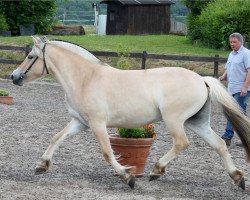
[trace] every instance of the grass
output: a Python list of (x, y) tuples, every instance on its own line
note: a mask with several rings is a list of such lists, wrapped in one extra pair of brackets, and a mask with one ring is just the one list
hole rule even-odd
[[(51, 39), (59, 39), (64, 40), (75, 43), (86, 48), (91, 51), (111, 51), (116, 52), (120, 51), (131, 52), (140, 52), (147, 51), (148, 53), (161, 54), (183, 55), (200, 56), (213, 56), (217, 54), (221, 57), (227, 58), (229, 51), (216, 50), (209, 48), (196, 44), (191, 44), (187, 37), (183, 36), (171, 35), (115, 35), (99, 36), (94, 34), (90, 27), (85, 30), (87, 34), (82, 36), (47, 36)], [(147, 60), (147, 66), (151, 67), (164, 66), (166, 67), (171, 66), (176, 66), (185, 67), (203, 74), (210, 74), (213, 72), (211, 70), (207, 73), (204, 67), (205, 66), (209, 65), (209, 67), (213, 66), (213, 63), (200, 63), (192, 62), (152, 60)], [(32, 47), (32, 38), (28, 36), (18, 37), (0, 37), (0, 45), (24, 46), (28, 44)], [(19, 53), (7, 51), (0, 51), (0, 58), (10, 59), (14, 59), (23, 60), (25, 55)], [(11, 72), (14, 66), (4, 66), (0, 64), (0, 76), (5, 76)], [(132, 69), (133, 68), (140, 68), (140, 59), (128, 59)], [(115, 58), (103, 58), (105, 61), (114, 66)]]
[[(218, 53), (222, 57), (227, 57), (229, 52), (225, 51), (217, 50), (209, 48), (196, 44), (191, 44), (187, 37), (183, 36), (169, 35), (116, 35), (99, 36), (94, 34), (87, 34), (89, 35), (77, 36), (49, 36), (50, 39), (60, 39), (75, 43), (88, 49), (91, 51), (97, 50), (98, 51), (115, 51), (121, 46), (129, 52), (138, 52), (147, 51), (148, 53), (163, 54), (188, 55), (201, 56), (213, 56)], [(32, 45), (32, 41), (31, 37), (24, 36), (20, 37), (0, 37), (0, 45), (14, 45), (23, 46), (27, 44)]]

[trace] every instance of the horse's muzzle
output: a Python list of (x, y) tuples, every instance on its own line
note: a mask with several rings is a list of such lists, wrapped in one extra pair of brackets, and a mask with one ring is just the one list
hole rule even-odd
[(21, 86), (23, 85), (23, 81), (26, 77), (27, 75), (24, 73), (20, 73), (19, 75), (15, 75), (13, 74), (9, 77), (12, 79), (13, 83), (13, 84)]

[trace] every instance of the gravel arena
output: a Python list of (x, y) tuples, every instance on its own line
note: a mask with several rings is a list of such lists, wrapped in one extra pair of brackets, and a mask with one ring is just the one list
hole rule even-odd
[[(223, 199), (227, 200), (250, 199), (250, 163), (245, 162), (245, 153), (243, 149), (234, 145), (228, 147), (236, 167), (245, 171), (247, 179), (245, 191), (233, 184), (229, 176), (222, 166), (219, 156), (195, 134), (187, 130), (187, 134), (190, 141), (189, 148), (171, 162), (166, 174), (157, 180), (149, 182), (149, 174), (157, 160), (171, 148), (172, 141), (164, 126), (163, 122), (156, 123), (157, 139), (153, 145), (148, 160), (144, 177), (136, 179), (135, 189), (131, 190), (115, 173), (113, 169), (104, 159), (101, 153), (99, 145), (90, 131), (68, 137), (54, 154), (52, 167), (46, 174), (35, 175), (34, 171), (36, 163), (47, 148), (52, 136), (64, 128), (70, 119), (65, 106), (64, 92), (58, 83), (50, 81), (39, 81), (25, 85), (21, 87), (13, 85), (9, 80), (0, 79), (0, 89), (9, 90), (14, 98), (14, 105), (8, 105), (0, 104), (0, 186), (0, 200), (20, 199), (25, 200), (33, 199), (35, 200), (66, 199), (76, 200), (80, 199), (93, 200), (97, 199), (104, 200), (124, 200), (197, 199)], [(211, 121), (212, 127), (220, 136), (224, 132), (226, 120), (218, 106), (213, 104)], [(109, 129), (109, 133), (114, 133), (116, 129)], [(234, 141), (240, 140), (235, 136)]]

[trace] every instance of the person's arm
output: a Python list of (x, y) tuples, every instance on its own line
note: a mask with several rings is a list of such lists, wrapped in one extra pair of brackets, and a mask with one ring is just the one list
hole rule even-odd
[(240, 96), (245, 96), (247, 93), (248, 89), (250, 85), (250, 68), (247, 68), (247, 75), (246, 80), (241, 91)]
[(218, 78), (220, 81), (227, 80), (227, 70), (225, 70), (223, 74), (223, 75)]

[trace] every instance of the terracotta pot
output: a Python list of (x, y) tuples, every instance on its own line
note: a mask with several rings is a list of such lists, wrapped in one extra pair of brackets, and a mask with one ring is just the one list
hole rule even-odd
[(0, 96), (0, 103), (5, 104), (12, 105), (13, 103), (13, 97), (11, 96)]
[(138, 139), (132, 138), (121, 138), (120, 136), (116, 135), (110, 135), (110, 140), (111, 146), (116, 156), (120, 156), (118, 160), (118, 161), (121, 165), (128, 166), (136, 166), (136, 172), (134, 175), (137, 177), (141, 177), (144, 175), (144, 171), (148, 156), (152, 145), (155, 139), (151, 138), (136, 138)]

